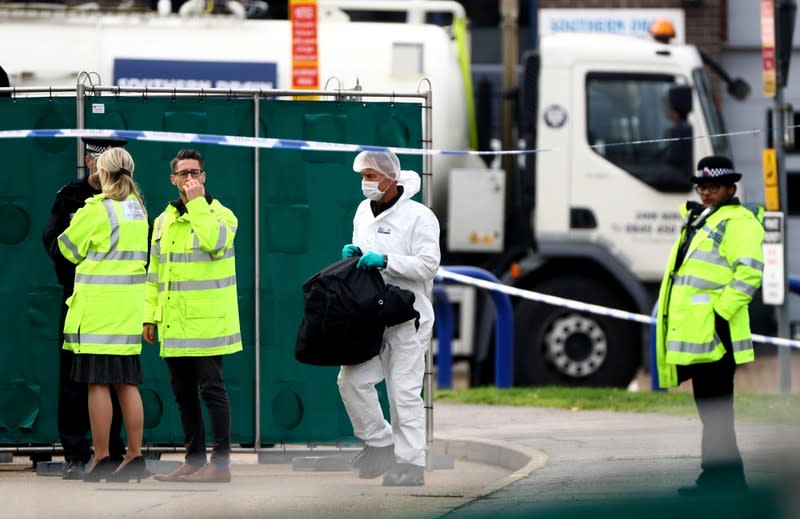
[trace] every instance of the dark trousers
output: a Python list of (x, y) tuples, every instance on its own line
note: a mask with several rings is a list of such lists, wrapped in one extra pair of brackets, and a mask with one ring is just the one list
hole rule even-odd
[(744, 485), (745, 481), (742, 459), (737, 443), (734, 422), (734, 377), (736, 366), (733, 356), (729, 324), (717, 315), (716, 330), (726, 349), (726, 353), (719, 361), (678, 367), (678, 376), (680, 381), (692, 379), (693, 395), (702, 425), (701, 456), (701, 473), (697, 480), (698, 484)]
[(207, 407), (211, 423), (213, 446), (210, 462), (214, 464), (228, 465), (230, 458), (231, 417), (227, 391), (223, 378), (222, 356), (209, 357), (175, 357), (165, 358), (170, 373), (171, 383), (178, 407), (185, 437), (186, 463), (195, 466), (203, 466), (206, 462), (205, 428), (200, 400), (201, 396)]
[[(63, 349), (63, 327), (67, 309), (66, 305), (62, 305), (59, 339), (59, 389), (57, 409), (57, 426), (66, 461), (87, 463), (91, 457), (91, 444), (88, 438), (90, 427), (88, 407), (88, 385), (70, 380), (70, 373), (75, 355), (72, 351)], [(111, 386), (111, 394), (113, 414), (109, 440), (109, 452), (112, 457), (123, 457), (126, 451), (125, 444), (121, 438), (122, 416), (119, 402), (115, 390)]]

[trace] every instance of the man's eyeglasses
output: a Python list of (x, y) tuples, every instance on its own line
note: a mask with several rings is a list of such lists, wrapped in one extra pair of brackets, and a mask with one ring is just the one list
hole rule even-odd
[(201, 169), (183, 169), (185, 170), (180, 170), (173, 173), (175, 175), (179, 177), (184, 179), (191, 175), (192, 178), (196, 178), (200, 176), (204, 171)]
[(700, 195), (703, 191), (708, 191), (712, 194), (718, 193), (721, 188), (721, 184), (704, 184), (700, 185), (694, 186), (694, 190)]

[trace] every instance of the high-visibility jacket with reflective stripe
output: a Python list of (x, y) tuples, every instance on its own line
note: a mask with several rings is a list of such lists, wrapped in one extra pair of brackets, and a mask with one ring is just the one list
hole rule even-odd
[[(673, 247), (661, 285), (657, 318), (657, 342), (656, 347), (660, 387), (673, 387), (678, 384), (676, 366), (717, 361), (725, 354), (725, 348), (715, 330), (715, 313), (728, 321), (735, 360), (737, 364), (754, 361), (748, 310), (748, 305), (761, 283), (763, 264), (762, 244), (764, 233), (762, 224), (763, 208), (752, 209), (736, 204), (724, 205), (711, 214), (696, 232), (689, 245), (681, 266), (673, 273), (679, 247), (687, 232), (685, 226), (680, 238)], [(687, 208), (684, 204), (681, 214), (686, 218)]]
[(73, 294), (67, 299), (68, 311), (64, 326), (64, 348), (79, 353), (130, 355), (138, 355), (141, 350), (141, 314), (144, 302), (145, 267), (147, 257), (148, 221), (142, 206), (133, 194), (121, 202), (108, 199), (103, 195), (96, 195), (77, 211), (66, 230), (58, 238), (59, 249), (66, 259), (77, 264)]
[(214, 199), (210, 204), (202, 196), (186, 203), (187, 212), (182, 215), (172, 204), (156, 219), (152, 240), (146, 286), (144, 322), (157, 324), (161, 357), (196, 356), (209, 356), (234, 353), (242, 349), (237, 299), (234, 249), (233, 244), (237, 226), (237, 220), (234, 213)]

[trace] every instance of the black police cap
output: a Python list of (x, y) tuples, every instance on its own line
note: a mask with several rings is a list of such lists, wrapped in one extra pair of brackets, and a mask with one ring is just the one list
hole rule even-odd
[(709, 156), (703, 158), (698, 162), (696, 175), (691, 178), (691, 181), (696, 184), (714, 183), (723, 184), (733, 184), (739, 181), (742, 177), (741, 173), (736, 172), (730, 159), (723, 156)]
[(82, 138), (87, 153), (98, 154), (102, 153), (111, 148), (118, 147), (123, 147), (127, 144), (127, 140), (119, 138)]

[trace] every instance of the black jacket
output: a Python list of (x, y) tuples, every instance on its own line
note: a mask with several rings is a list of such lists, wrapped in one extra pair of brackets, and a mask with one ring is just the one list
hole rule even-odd
[(45, 249), (55, 264), (55, 270), (58, 281), (64, 288), (64, 298), (72, 294), (74, 286), (75, 265), (63, 257), (59, 249), (57, 241), (59, 235), (67, 229), (73, 216), (80, 208), (84, 206), (87, 199), (99, 193), (88, 183), (88, 176), (82, 179), (71, 182), (65, 185), (58, 191), (47, 223), (43, 231), (42, 238)]
[(295, 356), (299, 362), (315, 365), (350, 365), (364, 362), (379, 354), (382, 345), (384, 328), (414, 319), (418, 328), (419, 313), (413, 308), (414, 294), (408, 290), (385, 284), (380, 273), (376, 269), (360, 270), (355, 267), (358, 258), (349, 258), (332, 264), (310, 278), (302, 286), (304, 294), (304, 316), (299, 329), (296, 343)]

